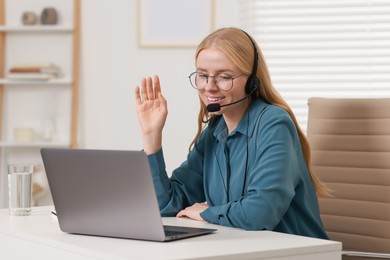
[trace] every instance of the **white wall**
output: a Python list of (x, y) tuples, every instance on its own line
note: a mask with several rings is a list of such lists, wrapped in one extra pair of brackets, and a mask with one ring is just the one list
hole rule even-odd
[[(117, 0), (113, 1), (95, 0), (82, 0), (81, 29), (82, 41), (81, 45), (80, 110), (80, 139), (79, 146), (83, 148), (112, 149), (142, 149), (142, 142), (135, 109), (134, 94), (134, 87), (139, 84), (143, 76), (158, 74), (161, 80), (164, 94), (168, 101), (169, 113), (164, 132), (163, 147), (168, 170), (172, 170), (180, 164), (186, 157), (188, 146), (196, 133), (199, 102), (196, 91), (192, 89), (188, 81), (188, 74), (194, 70), (194, 54), (195, 48), (137, 48), (137, 7), (136, 0)], [(216, 0), (215, 5), (216, 28), (227, 26), (237, 26), (237, 3), (233, 0)]]

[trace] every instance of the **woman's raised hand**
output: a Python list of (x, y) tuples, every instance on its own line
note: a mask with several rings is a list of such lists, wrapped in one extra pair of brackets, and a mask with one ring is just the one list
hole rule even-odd
[(162, 138), (162, 131), (165, 124), (168, 112), (167, 107), (167, 103), (161, 92), (160, 82), (158, 76), (154, 75), (153, 81), (151, 77), (143, 78), (140, 86), (135, 87), (135, 94), (137, 113), (141, 128), (144, 144), (144, 151), (149, 154), (156, 152), (161, 148)]

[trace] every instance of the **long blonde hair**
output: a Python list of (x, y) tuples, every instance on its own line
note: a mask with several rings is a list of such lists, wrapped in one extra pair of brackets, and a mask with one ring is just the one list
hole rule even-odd
[[(253, 44), (246, 33), (240, 29), (231, 27), (219, 29), (208, 36), (200, 43), (196, 51), (195, 60), (202, 50), (212, 47), (212, 46), (217, 48), (228, 56), (243, 73), (249, 76), (252, 72), (254, 60), (254, 55)], [(310, 176), (316, 189), (318, 195), (323, 197), (329, 195), (328, 190), (325, 186), (312, 172), (310, 166), (311, 159), (310, 146), (306, 136), (299, 126), (295, 116), (286, 101), (281, 96), (277, 90), (273, 87), (267, 67), (261, 51), (257, 43), (253, 41), (256, 46), (258, 55), (258, 66), (256, 74), (260, 82), (260, 86), (257, 90), (255, 94), (251, 96), (251, 101), (260, 97), (268, 103), (281, 107), (289, 113), (297, 129), (302, 148), (303, 154), (308, 167)], [(209, 114), (204, 103), (200, 99), (200, 110), (198, 116), (198, 128), (197, 133), (189, 148), (191, 150), (195, 142), (198, 138), (204, 128), (213, 116)]]

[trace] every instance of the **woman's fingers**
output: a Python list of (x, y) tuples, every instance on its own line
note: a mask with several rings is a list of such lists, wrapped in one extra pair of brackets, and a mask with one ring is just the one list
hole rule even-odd
[(142, 104), (142, 101), (144, 101), (146, 97), (145, 92), (146, 94), (146, 78), (143, 78), (141, 82), (140, 95), (140, 100)]
[(141, 86), (136, 86), (135, 93), (136, 100), (137, 104), (141, 104), (145, 101), (150, 100), (155, 100), (160, 98), (162, 94), (161, 93), (161, 89), (159, 77), (156, 75), (154, 75), (153, 79), (150, 77), (143, 78), (141, 82)]
[(140, 89), (139, 85), (138, 87), (137, 85), (135, 89), (135, 94), (136, 104), (138, 105), (142, 104)]
[(158, 99), (159, 99), (159, 101), (165, 104), (166, 104), (166, 101), (162, 94), (161, 90), (161, 86), (159, 78), (157, 75), (154, 75), (154, 84), (155, 98)]
[(204, 221), (202, 217), (200, 215), (204, 210), (208, 208), (208, 205), (205, 203), (196, 203), (192, 205), (188, 207), (187, 207), (179, 212), (178, 212), (176, 216), (179, 217), (186, 217), (197, 220), (202, 221)]
[(155, 98), (154, 90), (153, 86), (153, 82), (151, 77), (147, 77), (146, 82), (146, 99), (150, 100), (154, 100)]
[(154, 79), (153, 77), (154, 82), (154, 86), (155, 98), (158, 98), (159, 97), (161, 92), (161, 88), (159, 78), (157, 75), (154, 75)]

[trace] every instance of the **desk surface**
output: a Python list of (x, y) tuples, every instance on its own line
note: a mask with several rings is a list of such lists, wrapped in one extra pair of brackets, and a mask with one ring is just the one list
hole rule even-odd
[(213, 234), (170, 242), (154, 242), (101, 237), (68, 234), (60, 231), (57, 219), (49, 213), (53, 207), (38, 207), (33, 209), (32, 216), (8, 216), (8, 209), (0, 209), (0, 230), (1, 258), (5, 256), (9, 259), (21, 259), (26, 256), (30, 259), (156, 259), (269, 259), (280, 260), (284, 259), (295, 260), (321, 259), (332, 260), (341, 260), (341, 244), (337, 242), (267, 231), (245, 231), (240, 229), (218, 226), (186, 219), (170, 218), (163, 218), (164, 224), (198, 227), (217, 228), (217, 232)]

